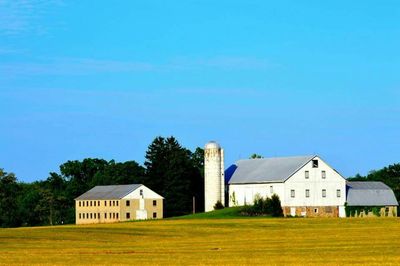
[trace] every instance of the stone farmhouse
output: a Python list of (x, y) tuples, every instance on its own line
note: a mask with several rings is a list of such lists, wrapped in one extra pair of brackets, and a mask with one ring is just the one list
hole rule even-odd
[[(348, 182), (344, 177), (317, 155), (273, 158), (251, 159), (239, 160), (224, 171), (218, 171), (223, 165), (223, 150), (216, 142), (211, 142), (205, 145), (205, 193), (206, 206), (213, 206), (219, 200), (227, 206), (240, 206), (253, 203), (255, 197), (270, 197), (274, 194), (279, 196), (285, 216), (305, 216), (346, 217), (346, 209), (356, 209), (354, 216), (367, 216), (372, 214), (362, 213), (364, 209), (379, 209), (380, 216), (397, 216), (397, 209), (398, 203), (392, 190), (381, 182)], [(220, 192), (222, 185), (225, 189), (225, 193)], [(210, 183), (216, 188), (211, 189)], [(224, 181), (220, 181), (222, 176)], [(210, 211), (210, 207), (205, 210)]]
[(129, 185), (119, 185), (97, 186), (86, 192), (75, 199), (76, 213), (76, 224), (112, 223), (122, 221), (148, 219), (159, 219), (163, 218), (163, 197), (141, 184), (133, 184)]

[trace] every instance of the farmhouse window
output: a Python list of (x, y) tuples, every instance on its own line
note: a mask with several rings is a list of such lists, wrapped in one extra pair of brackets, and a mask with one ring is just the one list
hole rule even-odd
[(270, 186), (270, 193), (273, 194), (273, 186)]
[(85, 213), (82, 214), (82, 219), (85, 219)]
[(82, 206), (85, 207), (85, 201), (82, 201)]
[(140, 196), (144, 197), (143, 196), (143, 190), (141, 188), (140, 192)]
[(305, 171), (305, 179), (309, 179), (309, 171)]
[(314, 213), (318, 213), (318, 208), (314, 208)]
[(94, 214), (90, 213), (90, 219), (93, 219), (93, 215)]
[(107, 206), (107, 201), (104, 201), (104, 206)]
[(86, 213), (86, 218), (89, 219), (89, 213)]
[(96, 201), (94, 201), (94, 206), (96, 206)]
[(155, 212), (153, 212), (153, 218), (157, 218), (157, 213)]
[(81, 202), (79, 200), (79, 207), (81, 207)]
[(340, 198), (341, 196), (341, 190), (339, 189), (337, 189), (337, 197)]
[(322, 179), (326, 179), (326, 171), (322, 171), (321, 173)]
[(98, 213), (98, 219), (100, 219), (100, 213)]
[(120, 205), (119, 204), (119, 201), (116, 201), (116, 206)]
[(109, 204), (110, 208), (112, 205), (112, 201), (110, 199)]
[(153, 200), (153, 206), (157, 206), (157, 201), (155, 200)]
[(295, 190), (291, 190), (291, 197), (294, 198), (295, 198)]
[(307, 189), (306, 188), (305, 193), (306, 198), (309, 198), (310, 196), (310, 191), (311, 190)]
[(89, 201), (86, 201), (86, 206), (89, 207)]
[(324, 197), (325, 199), (326, 195), (326, 189), (322, 189), (322, 197)]
[(119, 213), (116, 213), (116, 217), (118, 220), (119, 216)]
[(94, 219), (98, 218), (97, 217), (97, 214), (95, 212), (94, 214)]
[(100, 206), (100, 201), (98, 201), (98, 206)]
[(318, 160), (312, 160), (312, 167), (314, 168), (318, 168)]
[(130, 201), (128, 199), (126, 202), (126, 206), (130, 207), (128, 206), (130, 206)]
[(104, 218), (107, 219), (107, 213), (104, 213)]
[(126, 219), (130, 219), (130, 213), (128, 211), (126, 214)]
[(81, 213), (79, 213), (79, 219), (81, 219)]

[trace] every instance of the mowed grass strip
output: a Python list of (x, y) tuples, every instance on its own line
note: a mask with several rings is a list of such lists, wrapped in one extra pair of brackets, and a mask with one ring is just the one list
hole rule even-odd
[(290, 218), (285, 219), (263, 218), (242, 218), (238, 219), (185, 219), (163, 220), (95, 225), (0, 229), (0, 264), (68, 264), (72, 265), (83, 264), (232, 264), (322, 264), (326, 265), (349, 264), (400, 264), (400, 220), (395, 218), (345, 219)]

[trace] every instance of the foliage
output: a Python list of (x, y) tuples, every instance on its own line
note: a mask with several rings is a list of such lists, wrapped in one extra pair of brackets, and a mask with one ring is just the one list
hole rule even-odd
[(17, 226), (20, 224), (18, 215), (17, 214), (17, 202), (14, 197), (17, 195), (19, 190), (19, 186), (17, 183), (17, 179), (13, 173), (8, 173), (4, 172), (4, 170), (0, 168), (0, 226), (4, 227), (8, 227)]
[[(204, 192), (204, 179), (202, 174), (204, 150), (198, 149), (194, 153), (182, 147), (174, 137), (163, 138), (157, 136), (149, 146), (145, 156), (146, 160), (144, 164), (146, 168), (145, 176), (142, 184), (144, 184), (165, 197), (164, 206), (165, 216), (176, 216), (190, 213), (192, 210), (192, 198), (196, 196), (196, 202), (202, 204)], [(202, 211), (197, 205), (197, 211)]]
[(251, 159), (259, 159), (263, 158), (263, 156), (255, 153), (254, 153), (248, 158)]
[(242, 214), (244, 215), (251, 216), (264, 216), (266, 215), (275, 217), (279, 217), (283, 216), (283, 211), (279, 197), (275, 193), (271, 198), (267, 197), (263, 199), (260, 195), (256, 195), (254, 199), (253, 205), (247, 205), (243, 206), (242, 210)]
[(213, 207), (214, 210), (220, 210), (224, 208), (224, 206), (221, 202), (221, 201), (218, 200)]
[(381, 213), (380, 213), (382, 206), (348, 206), (346, 203), (345, 206), (346, 217), (354, 217), (358, 215), (362, 212), (366, 215), (371, 212), (376, 216), (381, 216)]

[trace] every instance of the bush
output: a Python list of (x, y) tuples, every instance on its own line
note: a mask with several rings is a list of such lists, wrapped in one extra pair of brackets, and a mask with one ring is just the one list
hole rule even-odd
[(279, 217), (283, 216), (283, 211), (279, 197), (275, 194), (270, 198), (266, 197), (265, 199), (261, 197), (258, 195), (256, 195), (253, 205), (245, 205), (242, 209), (242, 213), (243, 215), (252, 216), (262, 216), (267, 215), (275, 217)]
[(222, 201), (217, 201), (213, 208), (215, 209), (213, 210), (217, 210), (224, 209), (224, 205), (220, 202)]

